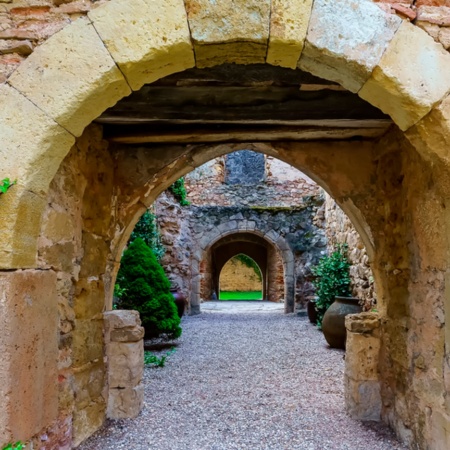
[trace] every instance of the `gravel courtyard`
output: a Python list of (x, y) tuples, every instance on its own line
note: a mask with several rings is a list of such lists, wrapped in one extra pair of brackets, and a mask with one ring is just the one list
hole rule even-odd
[(343, 385), (344, 351), (328, 349), (322, 334), (305, 319), (292, 314), (286, 315), (278, 308), (261, 309), (261, 302), (255, 304), (259, 311), (253, 311), (250, 303), (234, 306), (231, 301), (229, 305), (212, 308), (198, 316), (183, 318), (183, 333), (176, 351), (169, 358), (164, 368), (145, 368), (145, 408), (137, 419), (112, 422), (78, 448), (84, 450), (132, 450), (236, 450), (248, 449), (375, 450), (404, 449), (387, 428), (380, 424), (364, 424), (351, 420), (344, 412)]

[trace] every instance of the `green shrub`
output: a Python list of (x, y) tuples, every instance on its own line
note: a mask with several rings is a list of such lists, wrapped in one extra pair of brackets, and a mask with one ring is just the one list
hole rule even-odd
[(190, 205), (190, 203), (187, 199), (187, 193), (185, 187), (184, 177), (181, 177), (181, 178), (171, 185), (168, 189), (174, 196), (181, 206), (186, 206)]
[(156, 216), (151, 212), (147, 210), (141, 217), (137, 223), (132, 233), (131, 232), (129, 243), (133, 242), (133, 241), (139, 237), (151, 248), (157, 259), (159, 262), (165, 253), (165, 249), (162, 243), (160, 233), (157, 224), (156, 220)]
[(334, 301), (335, 296), (342, 296), (346, 297), (350, 296), (350, 272), (349, 274), (350, 264), (347, 258), (347, 244), (337, 245), (333, 253), (328, 256), (322, 257), (317, 265), (312, 268), (312, 273), (317, 277), (312, 281), (316, 289), (316, 309), (318, 313), (318, 321), (317, 323), (320, 327), (325, 312)]
[(141, 238), (137, 238), (130, 245), (123, 255), (117, 279), (119, 285), (122, 290), (122, 295), (117, 305), (121, 309), (133, 309), (138, 311), (145, 329), (147, 338), (157, 337), (161, 335), (169, 339), (176, 339), (181, 335), (180, 320), (174, 300), (170, 290), (170, 283), (152, 251)]

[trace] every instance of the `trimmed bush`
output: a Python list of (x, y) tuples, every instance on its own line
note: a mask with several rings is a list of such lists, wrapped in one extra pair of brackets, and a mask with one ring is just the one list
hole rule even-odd
[(169, 339), (177, 339), (181, 334), (180, 321), (174, 299), (170, 291), (170, 283), (152, 251), (141, 238), (136, 238), (129, 246), (122, 256), (121, 265), (117, 279), (122, 292), (118, 305), (119, 308), (137, 310), (140, 314), (142, 322), (146, 332), (146, 338), (151, 338), (163, 335)]

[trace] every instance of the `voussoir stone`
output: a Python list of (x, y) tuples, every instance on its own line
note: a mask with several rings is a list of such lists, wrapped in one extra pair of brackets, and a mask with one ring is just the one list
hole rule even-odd
[(63, 127), (76, 136), (80, 136), (85, 127), (101, 114), (106, 109), (131, 92), (130, 88), (96, 31), (87, 18), (81, 18), (62, 29), (34, 51), (19, 67), (8, 80), (11, 85), (22, 93)]
[(113, 0), (88, 13), (89, 17), (109, 51), (128, 81), (133, 90), (137, 90), (146, 83), (150, 83), (160, 78), (195, 66), (195, 62), (185, 7), (183, 0), (166, 0), (162, 1), (146, 0), (129, 0), (125, 2), (120, 0)]
[(448, 75), (450, 71), (450, 56), (441, 45), (437, 43), (427, 34), (423, 30), (404, 21), (368, 81), (359, 92), (359, 96), (391, 116), (400, 129), (406, 130), (423, 118), (435, 105), (441, 101), (450, 90), (450, 79)]
[(367, 80), (401, 23), (401, 19), (396, 16), (387, 14), (370, 1), (352, 0), (342, 0), (338, 2), (331, 0), (315, 0), (313, 6), (305, 46), (298, 67), (322, 78), (337, 82), (350, 91), (357, 92)]
[(306, 36), (313, 0), (272, 0), (271, 8), (269, 46), (266, 61), (270, 64), (295, 69), (301, 54)]
[(191, 34), (194, 45), (197, 67), (207, 67), (225, 63), (251, 64), (256, 63), (264, 63), (267, 51), (267, 45), (269, 34), (270, 0), (223, 0), (219, 2), (212, 0), (185, 0)]
[(415, 125), (406, 131), (405, 135), (424, 157), (428, 159), (438, 157), (450, 165), (450, 96), (447, 96), (441, 104), (430, 111), (431, 112)]
[(0, 205), (0, 216), (8, 219), (0, 223), (0, 267), (4, 269), (34, 267), (36, 263), (37, 238), (39, 234), (42, 214), (46, 204), (45, 197), (48, 187), (64, 157), (75, 141), (74, 137), (55, 122), (15, 89), (3, 83), (0, 87), (0, 134), (2, 141), (0, 148), (0, 157), (1, 179), (9, 178), (18, 182), (6, 194), (2, 194)]

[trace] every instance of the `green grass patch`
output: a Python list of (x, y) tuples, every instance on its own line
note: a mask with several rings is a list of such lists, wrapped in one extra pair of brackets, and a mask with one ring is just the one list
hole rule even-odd
[(239, 301), (256, 300), (262, 300), (262, 292), (260, 291), (236, 292), (238, 291), (221, 291), (219, 296), (219, 300)]

